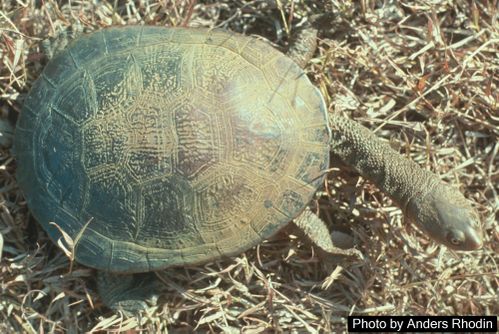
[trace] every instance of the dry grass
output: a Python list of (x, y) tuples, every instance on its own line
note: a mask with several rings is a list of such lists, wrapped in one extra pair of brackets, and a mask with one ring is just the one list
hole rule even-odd
[(407, 5), (395, 5), (396, 1), (361, 0), (355, 5), (340, 1), (293, 1), (282, 0), (270, 1), (107, 1), (100, 2), (70, 1), (59, 4), (53, 0), (3, 0), (0, 4), (0, 109), (3, 116), (16, 117), (21, 110), (22, 100), (46, 61), (40, 50), (40, 41), (78, 22), (88, 31), (111, 25), (137, 24), (221, 27), (242, 33), (261, 35), (285, 51), (289, 37), (309, 15), (329, 11), (333, 13), (332, 30), (321, 32), (320, 48), (306, 71), (329, 100), (331, 112), (342, 111), (376, 131), (404, 154), (459, 187), (475, 204), (482, 218), (486, 244), (480, 251), (457, 254), (428, 240), (422, 233), (404, 224), (400, 211), (370, 183), (353, 174), (332, 171), (324, 191), (318, 194), (316, 203), (327, 223), (347, 230), (365, 257), (365, 261), (326, 268), (312, 247), (285, 230), (277, 236), (237, 257), (201, 266), (171, 269), (160, 274), (166, 285), (161, 304), (138, 319), (113, 313), (102, 305), (95, 291), (94, 271), (76, 264), (71, 271), (69, 261), (30, 216), (15, 181), (16, 164), (8, 150), (0, 150), (0, 232), (5, 240), (0, 265), (0, 332), (62, 332), (146, 330), (150, 331), (267, 332), (316, 332), (345, 331), (347, 314), (389, 315), (447, 315), (460, 314), (483, 315), (499, 314), (498, 281), (499, 241), (498, 220), (499, 50), (498, 0), (480, 1), (414, 1)]

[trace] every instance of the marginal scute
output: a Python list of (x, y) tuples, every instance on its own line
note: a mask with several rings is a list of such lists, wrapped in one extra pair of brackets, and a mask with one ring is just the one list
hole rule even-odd
[(296, 216), (296, 212), (300, 212), (304, 208), (308, 201), (308, 198), (303, 198), (303, 195), (296, 191), (290, 189), (286, 189), (281, 195), (282, 196), (278, 204), (278, 208), (279, 212), (286, 216), (290, 219), (294, 218)]
[[(78, 129), (69, 121), (57, 113), (52, 112), (49, 118), (44, 121), (49, 124), (46, 128), (46, 130), (41, 136), (41, 147), (37, 149), (40, 153), (37, 163), (42, 164), (39, 169), (41, 173), (38, 177), (45, 178), (46, 194), (61, 205), (68, 201), (76, 204), (82, 198), (76, 189), (82, 183), (83, 171), (78, 162), (81, 156), (81, 150), (74, 150), (74, 147), (81, 147), (81, 138)], [(57, 136), (54, 136), (53, 130), (58, 128)]]
[(49, 222), (54, 222), (76, 241), (76, 260), (94, 268), (129, 273), (161, 269), (173, 265), (200, 263), (241, 252), (269, 237), (301, 212), (322, 182), (329, 160), (329, 132), (323, 99), (300, 68), (289, 59), (262, 41), (236, 34), (215, 30), (128, 26), (105, 29), (74, 41), (51, 62), (28, 96), (19, 120), (19, 134), (15, 139), (18, 162), (18, 181), (25, 194), (33, 214), (56, 242), (62, 233)]
[[(42, 78), (38, 78), (33, 85), (29, 93), (26, 97), (23, 108), (26, 112), (18, 119), (16, 127), (28, 131), (33, 131), (39, 124), (42, 113), (38, 112), (41, 105), (45, 108), (49, 108), (51, 106), (53, 97), (56, 92), (56, 90)], [(16, 138), (14, 144), (16, 147), (16, 142), (23, 143), (33, 139), (29, 137), (20, 136)], [(22, 146), (18, 147), (22, 150)], [(29, 154), (33, 154), (30, 150)], [(44, 112), (47, 114), (48, 110)]]
[(302, 181), (306, 184), (312, 184), (322, 177), (322, 175), (326, 169), (328, 164), (323, 159), (325, 152), (316, 152), (310, 151), (303, 154), (303, 160), (300, 161), (297, 169), (294, 178)]
[(65, 81), (68, 78), (74, 73), (77, 68), (73, 58), (67, 51), (63, 53), (58, 55), (50, 62), (45, 66), (43, 74), (48, 81), (57, 85), (61, 82)]
[[(144, 31), (144, 27), (136, 26), (131, 29), (123, 28), (125, 29), (107, 29), (103, 31), (103, 36), (105, 41), (107, 53), (112, 56), (121, 53), (125, 51), (131, 51), (135, 49), (140, 45), (141, 37)], [(123, 33), (124, 30), (129, 30), (125, 33)]]
[[(60, 93), (55, 99), (53, 108), (58, 112), (60, 109), (60, 114), (74, 122), (80, 124), (88, 120), (91, 116), (95, 115), (97, 110), (96, 105), (95, 87), (93, 86), (93, 82), (88, 73), (82, 72), (78, 82), (72, 82), (65, 84)], [(78, 104), (78, 108), (74, 108), (76, 102)]]
[[(72, 42), (69, 47), (70, 51), (70, 55), (78, 67), (95, 59), (101, 58), (106, 55), (107, 50), (104, 38), (104, 34), (100, 33), (96, 33), (91, 35), (86, 38), (78, 39)], [(78, 47), (74, 47), (74, 43), (78, 43)]]

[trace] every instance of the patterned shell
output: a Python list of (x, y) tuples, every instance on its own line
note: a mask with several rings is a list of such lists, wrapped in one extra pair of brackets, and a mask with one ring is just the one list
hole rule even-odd
[(17, 125), (15, 147), (18, 163), (17, 178), (32, 213), (54, 241), (63, 240), (61, 230), (73, 238), (76, 261), (92, 267), (117, 272), (143, 272), (175, 265), (200, 263), (241, 252), (269, 237), (300, 213), (322, 183), (328, 165), (330, 132), (323, 98), (304, 73), (293, 61), (262, 41), (229, 32), (208, 30), (129, 26), (102, 30), (77, 39), (50, 61), (28, 95)]

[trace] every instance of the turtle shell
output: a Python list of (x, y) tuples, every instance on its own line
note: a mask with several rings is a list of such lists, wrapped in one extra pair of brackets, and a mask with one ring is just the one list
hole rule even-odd
[(138, 26), (105, 29), (79, 38), (49, 62), (27, 96), (16, 130), (15, 149), (18, 163), (17, 178), (32, 213), (54, 241), (64, 240), (62, 230), (73, 239), (75, 258), (78, 262), (100, 269), (126, 273), (150, 271), (174, 265), (200, 263), (241, 252), (269, 237), (302, 211), (322, 182), (329, 160), (330, 133), (324, 100), (301, 69), (290, 59), (262, 41), (226, 31)]

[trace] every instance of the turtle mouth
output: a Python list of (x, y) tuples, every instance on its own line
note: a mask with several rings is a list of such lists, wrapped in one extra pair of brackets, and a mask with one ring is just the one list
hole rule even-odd
[(464, 242), (460, 245), (459, 250), (474, 250), (479, 249), (483, 246), (483, 242), (482, 237), (480, 233), (474, 229), (470, 227), (471, 228), (467, 228), (464, 232), (465, 238)]
[(446, 246), (451, 249), (457, 251), (471, 251), (479, 249), (483, 247), (483, 238), (480, 231), (471, 226), (463, 227), (460, 229), (450, 229), (445, 233), (438, 229), (432, 229), (431, 227), (437, 225), (435, 224), (428, 226), (415, 219), (411, 220), (418, 228), (429, 236), (435, 241)]
[(480, 231), (470, 226), (459, 229), (451, 229), (447, 232), (445, 237), (442, 241), (446, 246), (454, 250), (459, 251), (470, 251), (478, 249), (483, 246), (483, 241), (482, 236)]

